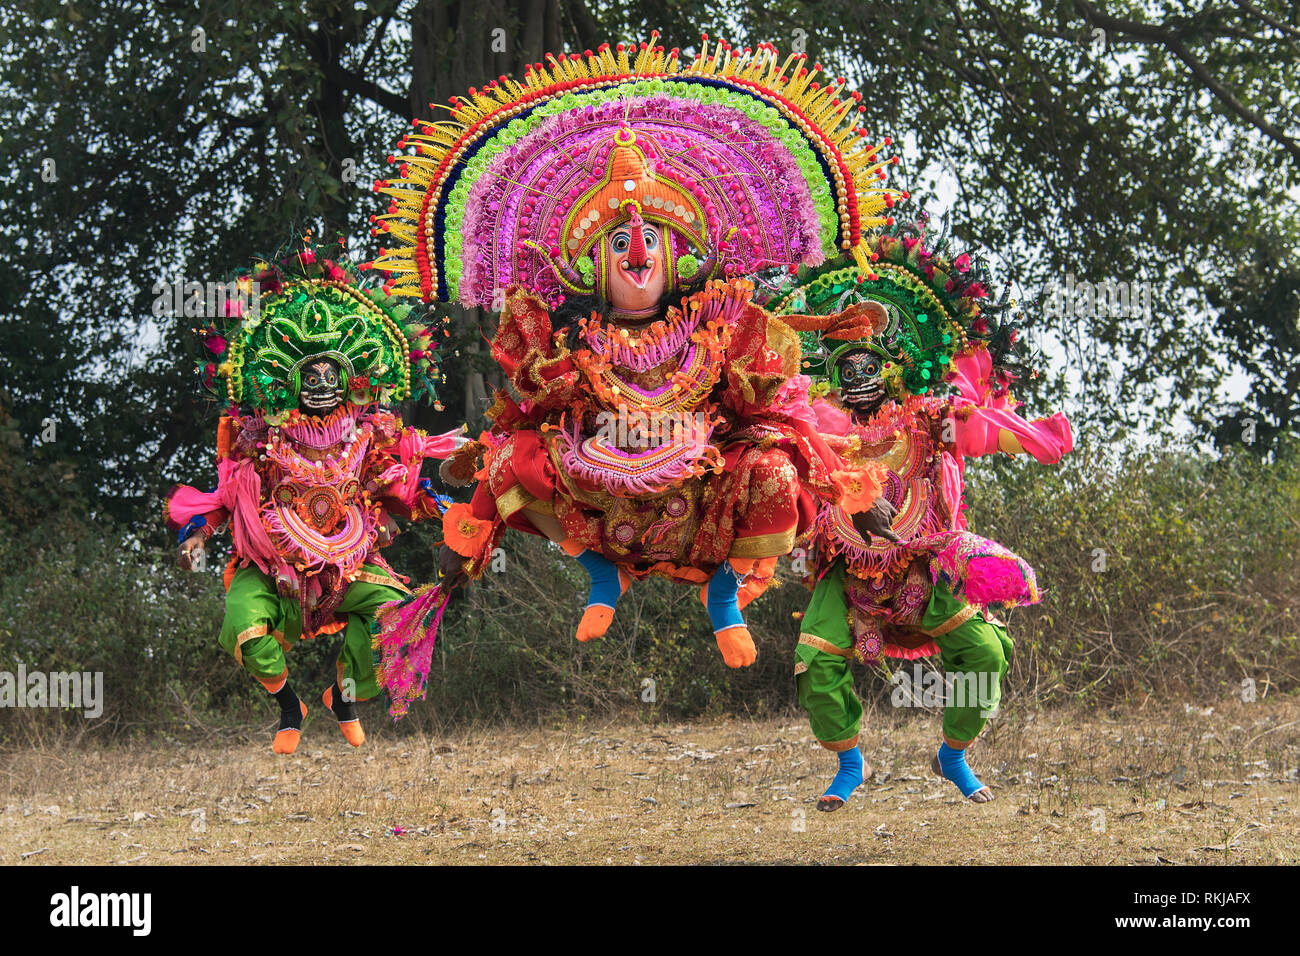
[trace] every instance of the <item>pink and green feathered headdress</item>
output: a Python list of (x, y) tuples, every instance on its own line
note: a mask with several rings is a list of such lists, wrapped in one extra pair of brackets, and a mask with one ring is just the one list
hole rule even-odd
[(823, 77), (802, 53), (782, 59), (771, 44), (737, 51), (704, 38), (699, 55), (685, 66), (651, 34), (651, 42), (555, 56), (529, 67), (521, 83), (504, 76), (465, 97), (453, 97), (450, 121), (421, 121), (398, 143), (400, 178), (377, 182), (377, 191), (391, 197), (387, 213), (374, 218), (376, 234), (387, 242), (372, 266), (387, 273), (386, 292), (491, 308), (508, 286), (519, 282), (550, 301), (598, 287), (600, 238), (622, 222), (644, 220), (665, 228), (670, 278), (693, 279), (703, 274), (741, 275), (771, 266), (814, 265), (845, 254), (865, 265), (864, 234), (892, 220), (884, 215), (901, 194), (880, 183), (890, 162), (857, 124), (861, 94), (845, 90), (845, 80)]

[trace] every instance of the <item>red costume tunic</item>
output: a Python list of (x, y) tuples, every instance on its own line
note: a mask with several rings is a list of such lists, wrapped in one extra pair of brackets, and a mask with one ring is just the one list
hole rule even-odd
[[(495, 423), (473, 450), (481, 453), (469, 531), (476, 522), (492, 522), (491, 536), (478, 535), (469, 570), (477, 573), (504, 525), (536, 533), (527, 511), (556, 516), (568, 537), (640, 576), (654, 573), (703, 583), (729, 557), (768, 559), (790, 552), (797, 534), (811, 524), (819, 500), (839, 501), (843, 463), (818, 433), (807, 400), (807, 380), (798, 375), (801, 346), (789, 325), (750, 302), (751, 284), (742, 280), (714, 281), (644, 331), (621, 333), (598, 322), (583, 322), (579, 343), (571, 350), (560, 341), (544, 303), (520, 287), (511, 288), (492, 352), (521, 398), (499, 395), (492, 414)], [(652, 424), (650, 442), (641, 442), (625, 423), (636, 416)], [(465, 537), (454, 528), (457, 516), (450, 512), (445, 524), (452, 547)], [(878, 474), (877, 466), (862, 465), (862, 476)]]

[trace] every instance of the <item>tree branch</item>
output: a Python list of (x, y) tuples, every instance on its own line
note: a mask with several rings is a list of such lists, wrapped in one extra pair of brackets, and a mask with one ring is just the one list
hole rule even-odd
[(1147, 44), (1162, 46), (1183, 63), (1202, 84), (1233, 113), (1284, 148), (1300, 165), (1300, 144), (1243, 103), (1211, 74), (1205, 64), (1193, 56), (1184, 42), (1182, 32), (1154, 25), (1121, 19), (1098, 11), (1088, 0), (1075, 0), (1075, 8), (1086, 21), (1104, 30), (1130, 36)]
[(1279, 31), (1285, 36), (1300, 39), (1300, 30), (1290, 26), (1278, 20), (1246, 0), (1234, 0), (1236, 5), (1259, 20)]
[(329, 63), (324, 66), (325, 77), (347, 92), (364, 97), (405, 120), (412, 119), (410, 105), (406, 97), (386, 90), (369, 80), (350, 72), (336, 63)]

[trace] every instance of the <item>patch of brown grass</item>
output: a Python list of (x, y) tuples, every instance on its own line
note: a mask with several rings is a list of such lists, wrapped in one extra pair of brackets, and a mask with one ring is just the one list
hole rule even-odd
[(439, 738), (394, 735), (371, 711), (372, 740), (353, 752), (328, 722), (310, 717), (298, 754), (278, 759), (269, 749), (269, 736), (247, 744), (22, 750), (3, 754), (4, 807), (0, 815), (0, 864), (317, 863), (990, 863), (995, 864), (1294, 863), (1300, 834), (1300, 700), (1271, 698), (1257, 703), (1226, 702), (1209, 714), (1184, 705), (1109, 713), (1056, 710), (1005, 715), (971, 751), (971, 764), (999, 796), (991, 805), (972, 805), (927, 770), (939, 730), (937, 716), (889, 710), (868, 714), (862, 747), (876, 775), (840, 812), (819, 814), (813, 805), (834, 771), (834, 757), (817, 747), (802, 718), (649, 726), (628, 721), (543, 728), (470, 730)]

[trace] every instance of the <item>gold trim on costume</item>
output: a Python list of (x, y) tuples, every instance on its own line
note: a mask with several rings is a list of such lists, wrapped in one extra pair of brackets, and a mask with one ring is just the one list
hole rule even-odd
[(388, 575), (365, 571), (360, 571), (353, 580), (391, 587), (399, 590), (407, 594), (411, 593), (409, 588), (396, 579)]
[(977, 612), (977, 608), (969, 604), (935, 628), (923, 631), (926, 635), (933, 638), (942, 636), (961, 626), (972, 618)]
[(779, 317), (769, 314), (766, 322), (767, 346), (777, 352), (783, 362), (785, 374), (789, 377), (799, 373), (801, 366), (802, 350), (799, 338), (793, 329)]
[(854, 656), (856, 650), (852, 647), (846, 648), (840, 648), (830, 642), (811, 634), (801, 633), (798, 641), (800, 645), (810, 646), (819, 651), (833, 655), (848, 658)]
[[(914, 473), (913, 455), (918, 450), (909, 433), (905, 431), (884, 448), (874, 455), (865, 453), (861, 448), (858, 453), (867, 459), (873, 460), (883, 465), (890, 471), (900, 475)], [(883, 447), (883, 442), (868, 446), (871, 451), (876, 451)]]
[(506, 491), (496, 499), (497, 509), (502, 518), (508, 518), (516, 512), (528, 506), (537, 499), (526, 491), (518, 484)]
[(242, 645), (247, 642), (258, 637), (265, 636), (268, 632), (268, 627), (264, 624), (252, 626), (239, 633), (236, 638), (236, 642), (233, 652), (235, 658), (238, 664), (242, 667)]
[(801, 660), (796, 660), (794, 671), (794, 676), (796, 677), (808, 670), (808, 664)]
[(788, 554), (793, 549), (797, 530), (793, 529), (787, 531), (747, 537), (738, 537), (734, 539), (729, 555), (731, 557), (746, 558), (777, 557)]
[(852, 737), (839, 741), (818, 741), (823, 748), (833, 752), (844, 752), (856, 746), (860, 737), (860, 733), (855, 733)]

